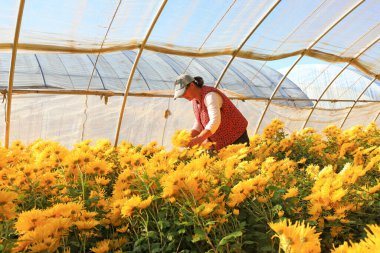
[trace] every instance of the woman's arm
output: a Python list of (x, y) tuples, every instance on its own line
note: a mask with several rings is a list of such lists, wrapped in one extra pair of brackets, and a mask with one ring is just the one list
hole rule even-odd
[(199, 123), (197, 122), (199, 121), (195, 121), (192, 128), (191, 132), (191, 136), (192, 138), (200, 134), (201, 130), (201, 127)]
[(214, 92), (210, 92), (204, 97), (205, 104), (207, 108), (209, 119), (209, 121), (205, 127), (205, 129), (206, 129), (210, 130), (213, 135), (216, 132), (219, 127), (221, 123), (221, 112), (220, 110), (223, 104), (223, 100), (221, 96), (218, 93)]
[[(223, 101), (221, 96), (215, 92), (209, 92), (205, 97), (205, 104), (207, 108), (208, 112), (209, 118), (210, 119), (204, 130), (203, 130), (192, 139), (189, 144), (190, 147), (195, 145), (199, 145), (205, 141), (216, 132), (220, 125), (221, 121), (221, 114), (220, 109), (222, 105)], [(194, 126), (193, 129), (194, 131)], [(193, 130), (192, 133), (193, 135)]]

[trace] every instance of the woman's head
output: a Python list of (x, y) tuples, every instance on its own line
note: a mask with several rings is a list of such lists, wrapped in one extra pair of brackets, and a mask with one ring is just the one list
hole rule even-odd
[[(194, 93), (192, 88), (187, 92), (186, 92), (193, 84), (194, 88), (201, 88), (203, 88), (202, 87), (204, 83), (203, 78), (199, 76), (193, 77), (187, 74), (183, 74), (179, 76), (178, 76), (175, 82), (175, 88), (174, 99), (181, 97), (183, 97), (191, 101), (192, 93)], [(185, 95), (185, 92), (188, 96), (183, 96)]]
[(194, 83), (198, 88), (202, 88), (204, 84), (203, 78), (199, 76), (195, 76), (197, 77), (194, 77)]

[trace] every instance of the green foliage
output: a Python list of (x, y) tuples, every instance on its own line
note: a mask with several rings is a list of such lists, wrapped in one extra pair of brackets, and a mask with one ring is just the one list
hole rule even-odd
[[(289, 136), (285, 134), (279, 123), (268, 129), (263, 136), (256, 136), (250, 148), (232, 148), (222, 153), (209, 155), (205, 150), (178, 150), (166, 151), (154, 145), (146, 146), (121, 145), (116, 149), (106, 143), (92, 148), (86, 141), (68, 153), (59, 166), (41, 162), (40, 154), (60, 150), (55, 144), (46, 145), (45, 150), (36, 144), (26, 149), (31, 160), (19, 150), (6, 151), (0, 150), (0, 158), (7, 162), (7, 173), (15, 172), (9, 176), (0, 169), (4, 178), (0, 190), (17, 193), (17, 199), (7, 201), (15, 207), (15, 215), (0, 219), (0, 251), (9, 252), (23, 236), (14, 226), (22, 213), (33, 209), (48, 210), (61, 203), (79, 203), (84, 206), (60, 240), (59, 253), (68, 248), (73, 252), (89, 252), (105, 240), (110, 240), (108, 252), (207, 252), (260, 252), (267, 253), (278, 252), (278, 242), (272, 239), (274, 233), (267, 224), (286, 218), (292, 220), (306, 220), (311, 225), (316, 226), (321, 235), (322, 252), (328, 252), (332, 247), (341, 244), (349, 238), (356, 241), (365, 237), (364, 227), (368, 224), (380, 224), (380, 198), (379, 191), (368, 192), (378, 184), (379, 173), (380, 135), (378, 130), (355, 130), (353, 134), (337, 132), (324, 137), (312, 131), (303, 131)], [(330, 165), (333, 169), (331, 177), (344, 174), (346, 168), (354, 168), (353, 173), (362, 172), (367, 166), (372, 165), (365, 173), (340, 178), (345, 193), (341, 200), (335, 202), (313, 217), (310, 208), (316, 204), (308, 199), (315, 191), (327, 191), (320, 199), (329, 198), (332, 193), (333, 180), (320, 188), (316, 188), (319, 172)], [(25, 163), (37, 168), (35, 177), (25, 176), (25, 183), (12, 184), (16, 179), (16, 175), (20, 177), (25, 175)], [(151, 198), (151, 202), (142, 208), (136, 202), (129, 214), (124, 208), (130, 199), (138, 196), (141, 202)], [(107, 173), (94, 172), (86, 166), (95, 160), (105, 162)], [(76, 222), (86, 215), (92, 214), (82, 222), (92, 221), (95, 225), (87, 229), (80, 228)], [(45, 184), (41, 177), (45, 175), (37, 170), (52, 173), (51, 180), (56, 180), (54, 185)], [(336, 210), (340, 207), (347, 207), (351, 203), (355, 204), (344, 212), (342, 217), (334, 218)], [(297, 194), (288, 197), (284, 197), (292, 187), (297, 189)], [(349, 144), (347, 150), (342, 147), (345, 143)], [(235, 193), (238, 201), (232, 202)]]

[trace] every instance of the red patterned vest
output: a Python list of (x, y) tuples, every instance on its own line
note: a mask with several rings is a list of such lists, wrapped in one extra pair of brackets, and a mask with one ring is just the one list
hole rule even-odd
[(223, 103), (221, 109), (221, 122), (219, 127), (213, 135), (209, 137), (209, 140), (216, 143), (216, 150), (219, 150), (224, 147), (231, 144), (239, 138), (245, 131), (249, 122), (246, 119), (226, 95), (219, 90), (215, 88), (207, 86), (203, 86), (201, 89), (201, 97), (200, 104), (199, 106), (196, 100), (192, 100), (193, 109), (196, 119), (201, 126), (203, 130), (209, 121), (209, 117), (207, 108), (204, 102), (204, 97), (210, 92), (215, 92), (219, 94), (223, 99)]

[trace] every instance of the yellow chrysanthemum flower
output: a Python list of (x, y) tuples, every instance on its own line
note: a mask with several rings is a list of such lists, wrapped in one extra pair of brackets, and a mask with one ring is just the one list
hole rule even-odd
[(107, 162), (107, 161), (96, 158), (92, 161), (88, 163), (83, 166), (83, 172), (87, 174), (93, 174), (97, 175), (102, 176), (109, 174), (111, 171), (112, 173), (112, 164)]
[(283, 130), (284, 126), (284, 124), (281, 120), (277, 119), (273, 119), (270, 124), (265, 127), (263, 133), (263, 137), (267, 139), (271, 139), (271, 138), (275, 137), (276, 134)]
[(290, 198), (298, 196), (298, 189), (297, 187), (293, 187), (293, 188), (288, 189), (286, 195), (285, 193), (282, 197), (282, 199), (287, 200), (285, 199)]
[(177, 130), (172, 137), (172, 143), (174, 147), (187, 147), (191, 139), (191, 134), (189, 131), (185, 130)]
[(78, 229), (79, 230), (89, 230), (95, 228), (98, 224), (99, 226), (100, 222), (96, 220), (92, 219), (88, 220), (81, 220), (74, 222), (74, 223)]
[(98, 176), (96, 177), (95, 178), (95, 182), (100, 185), (104, 186), (108, 184), (110, 181), (110, 179), (103, 177), (99, 176), (101, 177)]
[(107, 239), (96, 243), (96, 247), (92, 247), (90, 250), (95, 253), (106, 253), (110, 251), (110, 240)]
[(209, 202), (211, 203), (205, 203), (195, 209), (195, 213), (203, 217), (209, 216), (208, 215), (213, 212), (217, 205), (217, 203)]
[(368, 236), (357, 243), (350, 242), (350, 244), (349, 245), (346, 241), (341, 245), (339, 247), (335, 248), (330, 252), (335, 253), (358, 253), (356, 252), (364, 253), (368, 253), (379, 252), (380, 248), (380, 227), (377, 225), (368, 225), (368, 228), (366, 229), (365, 230)]
[(4, 219), (11, 219), (15, 217), (16, 215), (16, 209), (15, 211), (16, 206), (14, 203), (14, 202), (17, 198), (18, 194), (14, 192), (12, 192), (0, 190), (0, 221), (2, 221)]
[(60, 203), (53, 206), (53, 207), (45, 211), (46, 216), (51, 217), (62, 217), (69, 218), (73, 220), (79, 219), (77, 218), (81, 216), (81, 214), (83, 209), (83, 205), (80, 203)]
[(290, 253), (317, 253), (321, 252), (319, 235), (321, 233), (316, 233), (315, 227), (311, 227), (303, 221), (301, 222), (296, 221), (293, 225), (290, 220), (284, 220), (277, 223), (269, 223), (269, 227), (276, 232), (276, 237), (280, 238), (280, 246), (285, 252)]
[(150, 196), (146, 199), (141, 201), (138, 206), (139, 209), (144, 209), (150, 206), (151, 203), (153, 199), (153, 196)]
[(121, 209), (121, 214), (125, 217), (129, 217), (133, 215), (133, 211), (137, 208), (138, 209), (144, 209), (148, 207), (151, 203), (153, 199), (153, 196), (149, 196), (147, 199), (143, 200), (140, 196), (135, 195), (131, 197), (124, 201), (124, 203)]
[(58, 238), (52, 238), (46, 237), (45, 239), (41, 240), (38, 241), (32, 244), (29, 249), (30, 249), (30, 252), (55, 252), (59, 246), (60, 244), (60, 239)]
[(20, 234), (24, 234), (31, 231), (35, 230), (41, 223), (43, 223), (46, 218), (44, 211), (38, 209), (34, 209), (32, 210), (23, 212), (19, 215), (18, 219), (15, 224), (15, 228)]

